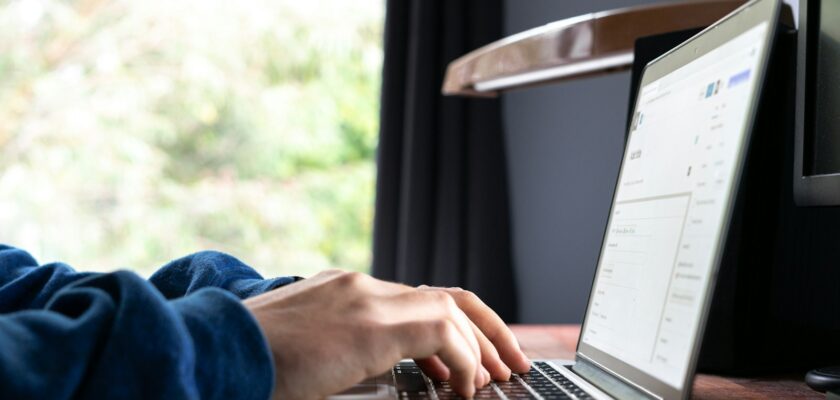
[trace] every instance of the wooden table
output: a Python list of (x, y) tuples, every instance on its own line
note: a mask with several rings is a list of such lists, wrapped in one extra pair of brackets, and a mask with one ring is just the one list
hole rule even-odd
[[(752, 378), (721, 377), (712, 375), (700, 374), (695, 381), (693, 392), (693, 398), (698, 399), (825, 399), (824, 395), (808, 388), (799, 376), (787, 376)], [(573, 359), (580, 330), (580, 325), (514, 325), (510, 327), (518, 338), (525, 353), (531, 358), (568, 359)]]

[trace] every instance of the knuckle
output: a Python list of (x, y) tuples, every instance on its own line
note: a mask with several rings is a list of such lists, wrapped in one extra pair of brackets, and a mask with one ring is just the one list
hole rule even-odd
[(471, 302), (479, 299), (477, 295), (471, 291), (459, 287), (455, 287), (450, 289), (449, 293), (454, 297), (458, 299)]
[(451, 296), (445, 292), (436, 290), (428, 292), (428, 296), (437, 304), (445, 305), (452, 300)]
[(459, 310), (458, 306), (455, 300), (452, 296), (447, 293), (443, 293), (443, 296), (441, 300), (442, 301), (444, 305), (450, 313), (453, 313)]
[(451, 288), (446, 291), (453, 297), (459, 299), (464, 299), (469, 292), (459, 287), (454, 287), (456, 288)]
[(450, 337), (453, 327), (450, 321), (443, 319), (438, 320), (434, 320), (429, 322), (429, 328), (435, 337), (445, 339)]
[(430, 298), (430, 302), (434, 304), (445, 312), (450, 317), (456, 314), (458, 310), (457, 304), (452, 296), (448, 292), (439, 290), (435, 291), (428, 292), (427, 296)]
[(353, 271), (355, 272), (342, 272), (341, 276), (337, 278), (338, 282), (343, 286), (357, 287), (361, 285), (364, 281), (367, 276), (362, 273)]
[(467, 300), (473, 302), (479, 302), (481, 301), (478, 295), (471, 291), (465, 290), (462, 294), (463, 297)]

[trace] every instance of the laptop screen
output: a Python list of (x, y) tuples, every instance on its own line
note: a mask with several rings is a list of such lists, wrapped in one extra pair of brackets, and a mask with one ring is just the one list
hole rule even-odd
[(623, 161), (581, 338), (582, 343), (605, 353), (676, 389), (682, 389), (692, 361), (692, 353), (705, 310), (709, 285), (716, 268), (721, 236), (728, 223), (728, 213), (753, 112), (753, 105), (768, 39), (769, 23), (763, 21), (704, 54), (648, 83), (643, 79)]

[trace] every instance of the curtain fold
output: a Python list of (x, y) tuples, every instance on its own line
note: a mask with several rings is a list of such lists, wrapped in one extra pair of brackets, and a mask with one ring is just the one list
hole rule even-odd
[(385, 28), (385, 57), (383, 70), (374, 243), (373, 274), (380, 278), (418, 285), (459, 286), (476, 292), (508, 322), (516, 321), (517, 303), (511, 251), (507, 176), (500, 103), (498, 99), (471, 99), (443, 97), (440, 90), (447, 64), (459, 56), (500, 38), (503, 33), (503, 0), (388, 0)]

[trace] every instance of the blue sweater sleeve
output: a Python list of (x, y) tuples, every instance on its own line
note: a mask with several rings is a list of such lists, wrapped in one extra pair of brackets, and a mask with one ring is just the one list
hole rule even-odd
[(60, 399), (74, 398), (169, 399), (267, 399), (273, 388), (274, 371), (269, 349), (255, 320), (241, 304), (240, 299), (295, 281), (293, 277), (264, 281), (256, 272), (232, 257), (212, 252), (200, 253), (171, 263), (163, 268), (149, 282), (126, 270), (107, 274), (78, 273), (65, 264), (38, 265), (33, 258), (21, 250), (0, 245), (0, 398), (29, 398)]
[(265, 280), (254, 270), (234, 257), (223, 253), (212, 251), (203, 251), (171, 262), (163, 267), (150, 277), (150, 282), (157, 287), (164, 296), (170, 299), (187, 295), (197, 290), (208, 287), (215, 287), (223, 289), (243, 299), (266, 292), (278, 287), (300, 280), (300, 277), (284, 277)]

